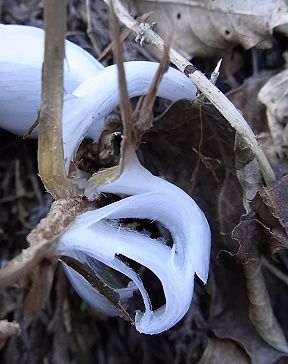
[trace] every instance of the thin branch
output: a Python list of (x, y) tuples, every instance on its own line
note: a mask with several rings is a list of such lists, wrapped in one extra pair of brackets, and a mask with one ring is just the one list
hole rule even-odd
[(76, 186), (71, 179), (67, 178), (64, 168), (64, 158), (62, 140), (62, 128), (61, 123), (62, 117), (63, 95), (63, 61), (65, 50), (64, 45), (66, 26), (66, 0), (46, 0), (44, 9), (45, 31), (45, 46), (44, 63), (42, 73), (42, 100), (39, 119), (38, 158), (39, 173), (46, 189), (52, 194), (54, 198), (64, 198), (75, 194), (76, 190)]
[[(191, 79), (198, 88), (206, 97), (212, 103), (243, 138), (247, 143), (258, 161), (261, 172), (266, 183), (266, 185), (270, 185), (274, 183), (276, 179), (273, 171), (266, 156), (257, 141), (253, 132), (241, 114), (219, 89), (214, 85), (192, 64), (179, 53), (175, 49), (170, 49), (170, 59), (185, 75)], [(164, 40), (154, 32), (148, 24), (140, 24), (130, 16), (128, 12), (119, 0), (113, 0), (115, 11), (120, 21), (137, 34), (137, 38), (142, 43), (144, 42), (149, 44), (163, 52), (164, 48)], [(104, 1), (109, 5), (109, 0)]]

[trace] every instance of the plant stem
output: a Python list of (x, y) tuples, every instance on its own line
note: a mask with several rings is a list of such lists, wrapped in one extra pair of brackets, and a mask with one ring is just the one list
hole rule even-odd
[(66, 9), (66, 0), (46, 0), (44, 9), (45, 31), (45, 48), (44, 61), (42, 73), (42, 99), (39, 120), (38, 157), (39, 174), (46, 189), (52, 194), (55, 199), (68, 197), (76, 194), (76, 186), (71, 179), (67, 178), (64, 168), (64, 157), (62, 141), (62, 127), (61, 122), (62, 118), (63, 96), (63, 61), (65, 53)]

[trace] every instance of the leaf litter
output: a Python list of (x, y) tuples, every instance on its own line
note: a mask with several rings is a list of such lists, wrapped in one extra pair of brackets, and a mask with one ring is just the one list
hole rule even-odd
[[(22, 333), (7, 342), (0, 355), (2, 362), (36, 362), (43, 357), (56, 363), (61, 363), (73, 360), (82, 363), (116, 361), (126, 363), (165, 363), (188, 362), (188, 357), (193, 359), (189, 363), (223, 363), (227, 362), (270, 364), (276, 363), (285, 354), (262, 340), (249, 317), (249, 297), (242, 263), (254, 262), (263, 256), (285, 274), (288, 269), (287, 258), (287, 214), (285, 210), (287, 193), (287, 162), (285, 153), (280, 153), (267, 119), (265, 105), (257, 100), (257, 94), (267, 81), (273, 79), (270, 73), (248, 76), (250, 71), (244, 70), (247, 76), (244, 85), (230, 93), (229, 98), (241, 111), (256, 134), (274, 169), (278, 180), (274, 186), (264, 186), (256, 162), (247, 149), (235, 135), (234, 131), (211, 104), (198, 100), (194, 102), (180, 101), (167, 108), (163, 100), (157, 100), (158, 106), (153, 109), (155, 118), (151, 129), (144, 134), (137, 153), (144, 165), (154, 173), (176, 184), (192, 195), (206, 213), (213, 232), (213, 246), (210, 278), (207, 289), (196, 283), (196, 290), (193, 301), (191, 318), (184, 319), (174, 330), (156, 337), (148, 337), (137, 334), (130, 325), (118, 320), (108, 320), (83, 303), (65, 282), (65, 278), (58, 268), (55, 275), (47, 274), (47, 283), (33, 290), (36, 280), (28, 280), (21, 286), (8, 290), (1, 297), (1, 319), (5, 319), (8, 310), (3, 308), (12, 302), (9, 318), (20, 323)], [(1, 16), (8, 22), (17, 22), (41, 25), (41, 6), (33, 7), (33, 1), (24, 3), (13, 1), (14, 8), (4, 3)], [(93, 50), (85, 31), (87, 21), (83, 3), (75, 0), (69, 3), (71, 37), (87, 49)], [(288, 286), (282, 285), (265, 268), (264, 275), (275, 314), (284, 333), (288, 332), (288, 321), (284, 313), (278, 311), (277, 300), (280, 295), (285, 304)], [(108, 46), (111, 38), (103, 29), (99, 38), (99, 24), (108, 23), (108, 16), (102, 3), (96, 1), (92, 8), (92, 15), (96, 8), (99, 14), (92, 20), (101, 49)], [(12, 202), (6, 201), (6, 212), (1, 212), (3, 224), (0, 237), (6, 242), (14, 238), (13, 230), (7, 230), (9, 215), (12, 222), (20, 217)], [(1, 254), (2, 261), (8, 260), (26, 245), (23, 232), (21, 245), (6, 245)], [(39, 190), (23, 201), (23, 206), (28, 211), (39, 203)], [(285, 100), (277, 109), (277, 123), (285, 130)], [(125, 43), (124, 57), (130, 57), (128, 49), (136, 49), (131, 35)], [(26, 312), (31, 318), (25, 321), (19, 304), (26, 295)], [(2, 171), (10, 171), (7, 156), (3, 155), (0, 166)], [(0, 188), (3, 196), (14, 196), (7, 193), (7, 183)], [(137, 58), (144, 56), (141, 48), (137, 46)], [(285, 150), (285, 132), (279, 146)], [(207, 56), (210, 52), (206, 45), (200, 49)], [(24, 178), (20, 175), (21, 183), (30, 188)], [(45, 272), (53, 262), (46, 262), (47, 266), (42, 266)], [(35, 167), (33, 157), (27, 153), (27, 157)], [(4, 140), (7, 134), (2, 131), (0, 137)], [(13, 333), (20, 333), (17, 324)], [(20, 143), (14, 138), (9, 136), (13, 143)], [(27, 289), (32, 283), (32, 290), (27, 294)], [(117, 124), (111, 135), (120, 128)], [(259, 292), (260, 305), (264, 305)], [(50, 328), (47, 335), (46, 328), (50, 322)], [(29, 232), (23, 224), (22, 231)], [(34, 297), (29, 304), (29, 295)], [(41, 289), (46, 294), (41, 297)], [(223, 43), (227, 47), (227, 38)], [(20, 168), (29, 169), (26, 165)], [(193, 355), (188, 352), (193, 349)]]

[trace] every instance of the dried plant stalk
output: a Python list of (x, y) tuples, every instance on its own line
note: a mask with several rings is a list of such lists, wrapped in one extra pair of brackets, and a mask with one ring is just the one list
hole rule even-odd
[(65, 54), (64, 44), (66, 25), (66, 0), (49, 0), (45, 2), (44, 16), (45, 22), (45, 49), (44, 62), (42, 76), (42, 100), (39, 118), (38, 158), (39, 173), (46, 189), (52, 194), (55, 199), (60, 198), (64, 198), (75, 194), (76, 190), (76, 186), (71, 179), (67, 178), (64, 168), (64, 157), (63, 152), (61, 123), (62, 117), (63, 95), (63, 61)]

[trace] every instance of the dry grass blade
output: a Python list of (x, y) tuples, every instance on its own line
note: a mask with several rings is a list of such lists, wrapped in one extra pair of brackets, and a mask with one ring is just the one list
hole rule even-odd
[(134, 324), (134, 322), (128, 312), (124, 308), (121, 304), (119, 294), (115, 291), (97, 276), (94, 272), (88, 265), (81, 263), (73, 258), (66, 256), (61, 256), (61, 260), (71, 268), (81, 275), (86, 281), (101, 294), (106, 297), (109, 302), (119, 311), (119, 315), (124, 319)]
[(46, 0), (44, 9), (45, 29), (45, 46), (44, 61), (42, 75), (42, 99), (39, 117), (38, 159), (39, 173), (43, 183), (47, 190), (52, 194), (55, 199), (75, 195), (76, 189), (75, 185), (72, 180), (67, 178), (64, 168), (64, 158), (62, 140), (62, 128), (61, 123), (62, 117), (63, 95), (63, 61), (65, 54), (65, 49), (64, 45), (66, 26), (66, 1), (50, 0)]

